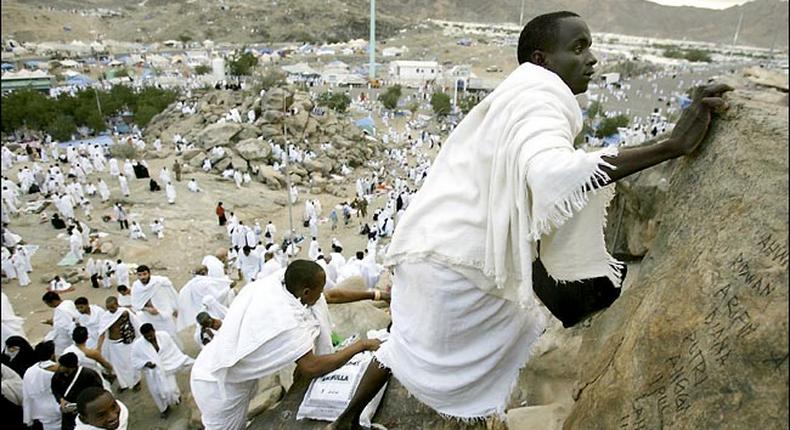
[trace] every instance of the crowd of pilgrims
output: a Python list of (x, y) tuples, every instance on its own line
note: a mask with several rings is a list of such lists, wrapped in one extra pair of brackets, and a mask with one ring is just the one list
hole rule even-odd
[[(118, 428), (125, 428), (129, 412), (123, 404), (103, 398), (127, 390), (140, 391), (142, 378), (163, 419), (183, 399), (175, 375), (188, 371), (195, 359), (185, 354), (179, 331), (193, 330), (192, 339), (200, 349), (212, 340), (237, 292), (249, 283), (280, 271), (296, 258), (306, 258), (319, 264), (325, 271), (327, 290), (352, 277), (360, 277), (368, 290), (375, 290), (384, 267), (377, 263), (377, 253), (382, 251), (413, 195), (427, 175), (440, 137), (407, 127), (405, 132), (384, 131), (383, 141), (406, 144), (387, 148), (380, 159), (372, 160), (358, 173), (352, 197), (330, 208), (323, 208), (319, 198), (305, 200), (301, 226), (279, 234), (274, 224), (246, 223), (218, 202), (215, 212), (219, 224), (227, 234), (227, 251), (205, 256), (192, 272), (194, 277), (178, 291), (168, 277), (154, 274), (149, 266), (98, 256), (105, 234), (92, 226), (93, 199), (112, 209), (113, 216), (102, 215), (102, 222), (116, 221), (119, 230), (128, 230), (131, 240), (149, 240), (140, 222), (130, 219), (126, 207), (115, 198), (131, 198), (129, 180), (148, 180), (150, 192), (162, 189), (151, 176), (146, 160), (117, 160), (105, 146), (84, 144), (63, 148), (49, 138), (20, 142), (17, 152), (2, 146), (2, 165), (4, 173), (20, 165), (15, 181), (4, 174), (2, 178), (2, 269), (4, 291), (9, 281), (16, 279), (20, 288), (31, 284), (31, 258), (39, 248), (8, 229), (10, 221), (19, 217), (39, 217), (40, 222), (50, 224), (60, 238), (68, 241), (68, 251), (61, 263), (83, 267), (90, 283), (72, 285), (61, 275), (54, 276), (41, 300), (52, 312), (50, 332), (37, 343), (26, 337), (23, 317), (16, 314), (5, 290), (2, 294), (2, 365), (4, 414), (21, 428), (63, 429), (96, 427), (81, 421), (86, 403), (117, 404), (114, 416), (123, 421)], [(319, 244), (319, 228), (359, 230), (355, 232), (368, 238), (366, 249), (349, 252), (336, 236), (327, 244)], [(316, 155), (292, 145), (286, 150), (272, 143), (275, 168), (282, 169), (287, 162), (300, 163)], [(175, 182), (181, 182), (181, 167), (176, 160), (171, 170), (163, 166), (159, 175), (168, 204), (176, 204)], [(108, 293), (103, 307), (78, 293), (89, 287), (106, 289)], [(240, 187), (252, 181), (248, 173), (231, 170), (221, 173)], [(164, 218), (150, 219), (149, 230), (152, 236), (164, 241)], [(194, 146), (176, 135), (172, 149), (176, 155)], [(126, 143), (145, 150), (145, 141), (138, 135), (126, 137)], [(108, 173), (118, 181), (113, 190), (97, 173)], [(188, 192), (202, 192), (194, 177), (187, 183)], [(298, 199), (298, 189), (293, 186), (289, 193), (294, 204)], [(341, 174), (349, 178), (354, 171), (343, 164)], [(51, 215), (40, 209), (49, 201), (54, 209)], [(152, 145), (156, 151), (166, 150), (158, 138)], [(202, 170), (212, 169), (209, 160)]]

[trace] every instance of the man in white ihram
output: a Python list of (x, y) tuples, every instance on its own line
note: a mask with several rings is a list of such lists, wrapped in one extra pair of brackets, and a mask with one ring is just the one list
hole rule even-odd
[(725, 85), (712, 85), (699, 89), (692, 105), (683, 113), (669, 139), (647, 146), (622, 149), (611, 147), (591, 153), (573, 149), (574, 138), (582, 130), (582, 115), (574, 95), (586, 92), (597, 60), (589, 49), (593, 40), (585, 22), (572, 12), (557, 12), (536, 17), (523, 28), (518, 45), (519, 66), (460, 122), (442, 147), (422, 187), (413, 198), (396, 231), (384, 259), (384, 265), (394, 268), (391, 335), (376, 353), (346, 411), (328, 429), (359, 429), (359, 416), (392, 373), (411, 395), (445, 416), (466, 420), (504, 415), (511, 389), (534, 344), (545, 328), (546, 315), (532, 289), (532, 263), (539, 257), (552, 279), (569, 282), (604, 276), (619, 287), (622, 266), (606, 252), (603, 234), (606, 206), (615, 191), (612, 182), (661, 162), (693, 152), (706, 135), (714, 109), (726, 107), (721, 95), (731, 89)]
[(132, 308), (137, 315), (141, 323), (151, 323), (155, 329), (168, 333), (179, 348), (183, 347), (181, 342), (177, 335), (176, 320), (178, 313), (178, 294), (169, 279), (163, 276), (151, 275), (148, 266), (142, 264), (136, 268), (138, 280), (134, 282), (131, 290), (132, 302)]

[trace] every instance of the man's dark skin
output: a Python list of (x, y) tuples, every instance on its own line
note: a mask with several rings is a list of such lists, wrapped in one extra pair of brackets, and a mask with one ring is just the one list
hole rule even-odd
[[(667, 160), (693, 153), (707, 134), (713, 112), (726, 109), (726, 103), (721, 97), (725, 92), (733, 90), (728, 85), (714, 84), (697, 89), (692, 103), (682, 114), (669, 138), (654, 144), (636, 148), (621, 148), (617, 156), (604, 158), (614, 169), (602, 167), (609, 177), (608, 184)], [(536, 50), (528, 61), (552, 71), (562, 79), (575, 96), (587, 90), (597, 60), (590, 50), (592, 39), (591, 34), (585, 22), (580, 17), (566, 17), (559, 20), (557, 42), (553, 49)], [(389, 369), (384, 368), (374, 359), (369, 366), (347, 408), (335, 422), (327, 426), (326, 429), (360, 429), (359, 417), (364, 408), (391, 376)]]
[(108, 392), (88, 403), (86, 409), (86, 413), (79, 416), (81, 421), (95, 427), (109, 430), (113, 430), (118, 428), (120, 424), (120, 415), (121, 409), (117, 402), (110, 392)]
[[(99, 339), (97, 348), (100, 352), (106, 335), (112, 342), (121, 339), (121, 329), (125, 324), (129, 323), (129, 312), (120, 311), (124, 313), (108, 328), (107, 333), (102, 334)], [(106, 299), (105, 306), (108, 311), (113, 314), (118, 311), (119, 307), (116, 297), (111, 296)], [(136, 392), (142, 388), (139, 381), (132, 389)], [(123, 388), (119, 388), (119, 393), (126, 390)]]

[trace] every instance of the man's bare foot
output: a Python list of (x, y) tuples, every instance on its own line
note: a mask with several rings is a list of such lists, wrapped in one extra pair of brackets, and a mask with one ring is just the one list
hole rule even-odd
[(132, 391), (137, 392), (139, 392), (141, 389), (141, 382), (139, 382), (134, 386), (132, 387)]

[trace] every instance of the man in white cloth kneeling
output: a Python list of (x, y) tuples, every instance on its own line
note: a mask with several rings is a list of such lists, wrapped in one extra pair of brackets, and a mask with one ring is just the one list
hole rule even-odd
[(146, 323), (141, 326), (140, 330), (142, 337), (134, 341), (132, 348), (132, 366), (137, 370), (143, 372), (146, 380), (146, 384), (163, 419), (167, 417), (171, 406), (179, 404), (181, 400), (181, 395), (176, 378), (178, 371), (185, 369), (193, 364), (194, 360), (181, 351), (167, 332), (163, 331), (157, 332), (151, 324)]
[(683, 113), (669, 139), (637, 148), (606, 148), (592, 153), (573, 149), (574, 138), (582, 128), (582, 114), (574, 95), (586, 92), (597, 60), (590, 51), (592, 38), (586, 23), (573, 12), (557, 12), (533, 18), (523, 29), (518, 43), (519, 66), (460, 122), (443, 145), (427, 177), (400, 221), (383, 262), (394, 269), (391, 335), (375, 355), (346, 411), (328, 429), (357, 428), (362, 410), (392, 374), (417, 399), (443, 415), (460, 419), (502, 417), (520, 368), (526, 364), (531, 349), (546, 327), (546, 314), (532, 288), (532, 263), (539, 257), (551, 277), (560, 282), (605, 277), (619, 288), (622, 266), (605, 251), (603, 229), (607, 204), (614, 195), (614, 181), (669, 159), (692, 153), (707, 134), (713, 111), (727, 106), (721, 96), (731, 88), (721, 84), (699, 88), (692, 104)]
[(341, 303), (378, 298), (374, 292), (343, 289), (334, 289), (324, 292), (325, 273), (317, 263), (306, 260), (296, 260), (287, 267), (245, 286), (231, 305), (214, 337), (199, 354), (192, 371), (190, 382), (193, 396), (201, 412), (202, 422), (206, 430), (241, 430), (245, 425), (249, 403), (257, 387), (258, 379), (274, 374), (295, 362), (297, 375), (310, 378), (320, 376), (339, 368), (359, 352), (376, 350), (381, 342), (377, 340), (360, 340), (340, 351), (333, 352), (331, 337), (331, 325), (327, 303)]

